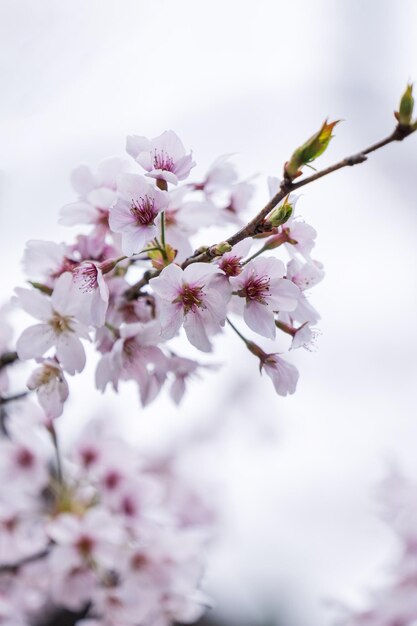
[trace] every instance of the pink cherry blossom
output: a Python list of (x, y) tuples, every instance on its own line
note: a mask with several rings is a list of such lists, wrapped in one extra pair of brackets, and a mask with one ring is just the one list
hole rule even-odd
[(208, 331), (214, 332), (224, 325), (226, 314), (226, 302), (219, 292), (210, 286), (210, 280), (221, 270), (216, 266), (203, 263), (195, 263), (187, 266), (184, 271), (178, 266), (174, 264), (167, 266), (158, 277), (151, 280), (150, 285), (159, 298), (162, 335), (164, 339), (172, 338), (183, 324), (188, 339), (194, 346), (203, 351), (207, 352), (211, 350), (211, 345), (208, 335)]
[(160, 135), (150, 140), (145, 137), (136, 135), (128, 136), (126, 150), (147, 172), (146, 176), (165, 181), (176, 185), (178, 181), (183, 180), (188, 177), (190, 171), (195, 165), (191, 154), (186, 154), (184, 146), (178, 136), (172, 131), (166, 131)]
[(88, 324), (99, 327), (104, 325), (109, 301), (109, 289), (103, 276), (102, 265), (93, 261), (85, 261), (75, 267), (72, 272), (74, 283), (82, 293), (84, 302), (79, 315), (79, 319)]
[(65, 205), (61, 210), (60, 224), (71, 226), (77, 224), (95, 224), (97, 233), (104, 235), (108, 229), (108, 216), (110, 207), (114, 204), (117, 198), (117, 190), (116, 181), (118, 176), (126, 171), (128, 163), (118, 158), (110, 158), (102, 161), (98, 167), (95, 175), (87, 165), (81, 165), (74, 169), (71, 176), (72, 186), (79, 196), (78, 201)]
[(54, 346), (56, 350), (56, 355), (65, 370), (72, 374), (83, 369), (85, 364), (85, 352), (79, 337), (89, 339), (87, 328), (77, 320), (76, 315), (81, 306), (80, 297), (74, 292), (71, 273), (66, 272), (56, 282), (51, 298), (36, 291), (20, 288), (15, 289), (23, 310), (42, 322), (24, 330), (17, 342), (16, 347), (20, 359), (40, 358)]
[(97, 367), (96, 376), (96, 385), (103, 392), (108, 383), (112, 383), (113, 387), (117, 390), (119, 380), (135, 380), (138, 384), (143, 406), (148, 404), (159, 392), (166, 377), (167, 367), (167, 361), (161, 350), (155, 344), (160, 340), (160, 326), (158, 322), (152, 321), (145, 324), (139, 323), (128, 324), (120, 328), (120, 338), (116, 340), (110, 352), (103, 355)]
[(57, 361), (50, 359), (45, 359), (40, 366), (33, 371), (27, 383), (29, 390), (36, 390), (38, 401), (48, 417), (53, 418), (59, 417), (62, 413), (64, 404), (68, 397), (69, 393), (68, 385), (65, 379), (64, 373)]
[(234, 295), (244, 299), (244, 309), (243, 316), (246, 323), (253, 331), (273, 340), (276, 336), (275, 313), (279, 311), (293, 311), (297, 306), (300, 294), (299, 289), (290, 281), (284, 278), (285, 269), (283, 263), (274, 257), (257, 258), (248, 263), (240, 274), (230, 279)]
[(142, 176), (131, 174), (125, 174), (118, 179), (119, 198), (115, 205), (111, 208), (109, 221), (111, 230), (122, 235), (122, 249), (124, 254), (132, 255), (141, 251), (147, 243), (158, 235), (158, 230), (155, 224), (155, 220), (158, 214), (167, 207), (169, 199), (167, 194), (152, 187)]
[(261, 370), (265, 371), (272, 381), (275, 389), (278, 394), (285, 397), (288, 394), (294, 394), (299, 377), (299, 373), (295, 366), (282, 359), (278, 354), (267, 354), (261, 363)]
[(26, 243), (23, 259), (23, 265), (26, 273), (31, 277), (42, 281), (46, 286), (53, 287), (55, 280), (62, 274), (71, 270), (76, 266), (77, 262), (72, 256), (72, 252), (70, 248), (63, 243), (59, 244), (54, 242), (37, 240), (31, 240)]

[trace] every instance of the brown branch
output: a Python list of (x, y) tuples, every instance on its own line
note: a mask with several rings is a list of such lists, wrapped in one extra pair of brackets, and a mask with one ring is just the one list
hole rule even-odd
[[(291, 192), (343, 168), (353, 166), (362, 163), (367, 160), (367, 155), (395, 141), (401, 141), (417, 130), (410, 126), (403, 126), (399, 124), (389, 136), (354, 155), (345, 158), (337, 163), (296, 182), (284, 177), (278, 192), (249, 223), (224, 241), (232, 246), (247, 238), (252, 237), (262, 231), (262, 225), (265, 219), (278, 204)], [(204, 251), (198, 251), (185, 260), (181, 265), (183, 269), (193, 262), (209, 262), (218, 255), (218, 244), (206, 248)], [(125, 297), (129, 300), (135, 299), (139, 294), (142, 288), (148, 283), (150, 279), (159, 275), (162, 270), (148, 270), (141, 279), (125, 291)]]

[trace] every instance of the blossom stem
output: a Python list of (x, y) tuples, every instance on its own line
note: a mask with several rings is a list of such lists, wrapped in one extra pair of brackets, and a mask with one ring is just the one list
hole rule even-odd
[(227, 322), (231, 327), (234, 331), (247, 346), (250, 344), (249, 340), (246, 339), (243, 335), (231, 321), (227, 316), (226, 320)]
[(55, 427), (52, 422), (48, 427), (51, 437), (55, 451), (56, 461), (56, 469), (58, 482), (63, 485), (63, 473), (61, 456), (58, 441), (57, 433)]
[(276, 319), (275, 323), (276, 327), (285, 333), (291, 335), (293, 338), (296, 332), (296, 329)]
[(165, 213), (163, 210), (161, 213), (161, 244), (164, 251), (165, 251)]

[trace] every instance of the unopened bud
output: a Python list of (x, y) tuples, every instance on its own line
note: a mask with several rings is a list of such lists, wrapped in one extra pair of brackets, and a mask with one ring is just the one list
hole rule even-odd
[(289, 198), (288, 196), (282, 205), (274, 209), (267, 219), (268, 223), (273, 227), (276, 227), (281, 225), (288, 221), (292, 214), (293, 210), (293, 206), (291, 202), (289, 202)]
[(168, 244), (166, 244), (164, 251), (157, 249), (148, 251), (148, 257), (151, 259), (152, 265), (155, 269), (160, 270), (169, 265), (173, 262), (177, 254), (177, 250)]
[(284, 165), (284, 174), (285, 178), (292, 180), (301, 174), (301, 168), (314, 160), (322, 154), (326, 149), (332, 137), (332, 131), (334, 127), (340, 120), (329, 123), (329, 125), (326, 119), (320, 130), (307, 140), (303, 145), (296, 149), (288, 162)]
[(231, 251), (232, 247), (227, 241), (225, 241), (216, 245), (214, 249), (214, 254), (217, 256)]
[(414, 99), (412, 94), (413, 86), (412, 84), (408, 84), (400, 102), (399, 111), (393, 112), (398, 122), (402, 126), (410, 126), (412, 118), (414, 105)]

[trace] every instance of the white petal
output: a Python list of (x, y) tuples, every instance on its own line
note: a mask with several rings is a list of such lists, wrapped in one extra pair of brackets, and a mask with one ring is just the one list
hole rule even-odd
[(266, 305), (255, 302), (249, 302), (245, 307), (243, 316), (246, 323), (253, 331), (267, 338), (274, 339), (276, 335), (276, 329), (272, 310)]
[(58, 337), (56, 351), (57, 356), (63, 368), (71, 374), (82, 371), (85, 365), (86, 359), (84, 348), (79, 338), (73, 332), (63, 332)]
[(15, 291), (18, 296), (20, 304), (25, 311), (37, 319), (46, 322), (52, 317), (52, 310), (51, 301), (49, 297), (34, 289), (26, 289), (17, 287)]
[(55, 334), (52, 328), (47, 324), (37, 324), (24, 330), (22, 334), (17, 341), (16, 348), (19, 358), (23, 360), (31, 358), (37, 358), (42, 356), (55, 344)]
[(209, 352), (213, 349), (208, 338), (204, 323), (198, 312), (195, 313), (189, 312), (184, 321), (184, 328), (188, 339), (192, 345), (204, 352)]

